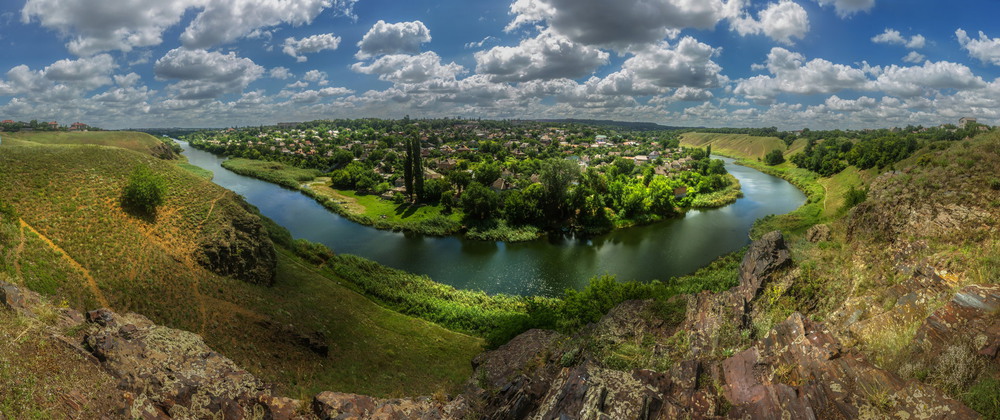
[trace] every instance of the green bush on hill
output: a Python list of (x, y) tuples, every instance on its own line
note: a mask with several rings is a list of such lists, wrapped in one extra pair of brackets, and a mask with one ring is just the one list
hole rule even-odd
[(153, 173), (147, 166), (141, 165), (136, 168), (132, 173), (122, 195), (122, 204), (127, 210), (139, 212), (148, 215), (154, 215), (157, 207), (163, 204), (167, 193), (165, 180), (161, 177)]

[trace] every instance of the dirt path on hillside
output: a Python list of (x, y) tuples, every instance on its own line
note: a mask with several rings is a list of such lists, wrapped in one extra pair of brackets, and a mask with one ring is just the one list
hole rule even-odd
[(80, 272), (87, 281), (90, 288), (93, 293), (102, 307), (111, 309), (111, 307), (102, 291), (101, 291), (96, 282), (87, 269), (74, 259), (64, 250), (53, 242), (48, 238), (22, 219), (18, 219), (22, 228), (26, 228), (35, 234), (52, 249), (61, 255), (69, 264)]
[[(199, 333), (204, 336), (206, 332), (208, 315), (207, 309), (206, 298), (200, 291), (200, 281), (198, 276), (195, 276), (192, 282), (192, 292), (197, 300), (199, 313), (201, 318), (200, 329)], [(197, 238), (204, 229), (205, 225), (211, 217), (218, 202), (226, 196), (226, 192), (224, 192), (213, 200), (205, 217), (198, 225), (194, 237)], [(197, 264), (192, 257), (190, 253), (184, 253), (183, 258), (184, 264), (193, 272), (197, 272)]]

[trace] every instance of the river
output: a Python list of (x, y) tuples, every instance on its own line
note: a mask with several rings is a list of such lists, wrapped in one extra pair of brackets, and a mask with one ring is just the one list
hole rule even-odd
[(805, 203), (805, 195), (786, 181), (734, 163), (732, 159), (724, 158), (727, 170), (740, 180), (745, 195), (731, 205), (717, 209), (689, 211), (684, 217), (650, 225), (620, 230), (594, 238), (581, 240), (556, 235), (531, 242), (511, 243), (474, 241), (456, 237), (439, 237), (384, 231), (357, 224), (329, 211), (305, 195), (261, 180), (236, 174), (220, 166), (224, 158), (192, 147), (179, 140), (190, 163), (214, 172), (214, 182), (243, 196), (266, 216), (288, 229), (294, 237), (325, 244), (336, 252), (358, 255), (398, 269), (430, 276), (433, 280), (459, 288), (481, 290), (491, 293), (558, 296), (565, 288), (582, 289), (593, 276), (612, 273), (620, 280), (647, 281), (691, 273), (720, 256), (749, 244), (748, 232), (754, 221), (769, 214), (785, 214)]

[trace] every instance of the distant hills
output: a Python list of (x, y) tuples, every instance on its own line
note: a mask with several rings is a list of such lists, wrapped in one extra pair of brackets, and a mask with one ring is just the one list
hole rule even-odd
[(571, 123), (607, 127), (624, 129), (636, 131), (646, 131), (669, 130), (686, 129), (703, 128), (705, 127), (693, 127), (667, 126), (649, 122), (629, 122), (610, 120), (578, 119), (538, 119), (532, 121), (552, 123)]

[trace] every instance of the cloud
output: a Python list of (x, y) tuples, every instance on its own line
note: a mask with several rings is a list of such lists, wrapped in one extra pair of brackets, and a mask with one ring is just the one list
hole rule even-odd
[(33, 101), (56, 100), (63, 100), (80, 96), (84, 93), (112, 83), (111, 74), (117, 66), (112, 57), (106, 53), (92, 57), (87, 57), (74, 60), (70, 59), (59, 60), (41, 70), (33, 70), (25, 65), (19, 65), (12, 68), (6, 73), (6, 80), (0, 80), (0, 96), (14, 96), (25, 95), (25, 99)]
[(251, 33), (256, 29), (286, 23), (296, 26), (308, 24), (325, 9), (334, 5), (330, 0), (201, 0), (205, 2), (203, 11), (199, 13), (181, 35), (180, 39), (185, 47), (194, 49), (205, 48), (233, 41)]
[(296, 103), (315, 103), (324, 98), (348, 95), (354, 93), (354, 91), (343, 87), (328, 87), (323, 89), (302, 91), (291, 95), (290, 100)]
[(283, 80), (293, 77), (293, 76), (289, 69), (285, 67), (275, 67), (270, 70), (268, 74), (272, 78), (276, 79)]
[(106, 85), (111, 83), (110, 73), (117, 67), (113, 58), (107, 54), (101, 54), (96, 56), (74, 60), (66, 59), (60, 60), (45, 68), (44, 75), (46, 79), (56, 82), (73, 84), (87, 90)]
[(327, 73), (315, 69), (308, 71), (303, 77), (303, 81), (315, 83), (322, 86), (327, 84)]
[(846, 18), (856, 13), (869, 11), (875, 6), (875, 0), (816, 0), (820, 5), (825, 6), (833, 5), (838, 16), (842, 18)]
[(380, 55), (395, 54), (417, 54), (420, 50), (420, 44), (431, 41), (430, 30), (420, 21), (389, 23), (379, 20), (370, 29), (357, 44), (359, 50), (355, 57), (359, 59), (366, 59)]
[(915, 51), (911, 51), (901, 60), (908, 63), (920, 63), (924, 61), (926, 57), (922, 54)]
[(831, 93), (847, 89), (859, 89), (864, 88), (868, 80), (863, 70), (839, 64), (835, 64), (823, 59), (815, 59), (805, 62), (805, 56), (792, 52), (780, 47), (774, 47), (768, 55), (766, 66), (772, 76), (763, 75), (752, 77), (738, 82), (733, 92), (762, 104), (772, 104), (779, 93), (810, 94)]
[(884, 32), (871, 38), (872, 41), (876, 43), (894, 45), (902, 45), (912, 49), (919, 49), (924, 47), (926, 43), (926, 39), (920, 34), (915, 35), (909, 38), (909, 40), (902, 36), (900, 32), (893, 29), (887, 28)]
[(464, 67), (454, 63), (442, 64), (439, 56), (431, 51), (416, 55), (395, 54), (383, 56), (368, 65), (361, 63), (355, 63), (351, 68), (358, 73), (378, 75), (380, 80), (401, 84), (417, 84), (427, 82), (431, 80), (455, 80), (457, 75), (465, 72)]
[(761, 33), (778, 42), (787, 45), (793, 44), (792, 37), (803, 39), (810, 28), (808, 15), (804, 8), (790, 0), (783, 0), (777, 3), (770, 3), (766, 9), (760, 11), (756, 19), (749, 16), (736, 17), (731, 20), (730, 27), (741, 35), (757, 34)]
[(957, 29), (956, 34), (958, 41), (962, 48), (969, 52), (970, 56), (974, 57), (982, 62), (1000, 66), (1000, 38), (989, 38), (983, 31), (979, 31), (979, 39), (970, 39), (967, 34), (963, 29)]
[(180, 80), (167, 88), (175, 92), (175, 99), (197, 100), (215, 98), (227, 93), (236, 93), (241, 91), (264, 74), (264, 68), (256, 64), (251, 59), (238, 57), (233, 51), (227, 54), (216, 52), (178, 48), (169, 51), (165, 56), (157, 60), (154, 65), (154, 72), (158, 80)]
[(286, 38), (284, 42), (282, 51), (286, 54), (296, 58), (297, 62), (304, 62), (308, 60), (303, 54), (319, 52), (325, 50), (336, 50), (341, 42), (341, 38), (331, 33), (326, 34), (320, 34), (311, 36), (301, 39), (296, 39), (293, 37)]
[(662, 94), (674, 88), (688, 87), (702, 89), (719, 87), (728, 82), (728, 78), (721, 74), (722, 68), (711, 59), (721, 51), (690, 37), (683, 37), (673, 49), (666, 42), (638, 51), (624, 62), (620, 71), (610, 74), (602, 79), (592, 78), (586, 82), (590, 92), (605, 95), (635, 95), (640, 96)]
[(160, 0), (151, 2), (146, 0), (118, 0), (114, 1), (94, 0), (27, 0), (21, 11), (22, 21), (26, 23), (36, 20), (44, 27), (55, 30), (65, 37), (70, 38), (67, 47), (71, 53), (82, 56), (113, 50), (130, 51), (134, 48), (158, 45), (162, 42), (161, 35), (165, 29), (178, 23), (185, 10), (198, 2), (185, 0)]
[(587, 45), (611, 47), (622, 51), (630, 46), (654, 43), (685, 28), (710, 29), (732, 13), (729, 3), (725, 3), (721, 0), (623, 0), (617, 1), (595, 0), (517, 0), (510, 6), (510, 11), (516, 18), (505, 27), (508, 32), (533, 23), (544, 22), (555, 32), (575, 42)]
[(546, 30), (534, 38), (523, 40), (518, 46), (512, 47), (501, 46), (474, 53), (477, 62), (476, 73), (489, 75), (492, 82), (518, 82), (539, 79), (578, 78), (589, 74), (598, 67), (608, 63), (609, 54), (596, 48), (581, 45)]
[(486, 36), (481, 40), (477, 42), (469, 42), (465, 44), (465, 48), (469, 49), (474, 48), (481, 48), (488, 44), (496, 44), (500, 42), (499, 38), (492, 36)]
[(969, 68), (961, 64), (943, 61), (933, 63), (928, 61), (921, 66), (903, 67), (894, 65), (884, 68), (875, 83), (875, 88), (895, 96), (908, 97), (918, 96), (929, 90), (951, 89), (962, 90), (983, 88), (987, 85), (981, 78), (973, 74)]
[(352, 7), (357, 0), (152, 0), (27, 0), (21, 11), (21, 20), (26, 23), (36, 20), (44, 27), (55, 30), (68, 39), (67, 47), (74, 55), (85, 56), (105, 51), (121, 50), (127, 52), (135, 48), (161, 45), (164, 31), (177, 24), (189, 9), (199, 10), (193, 20), (185, 29), (180, 38), (185, 46), (192, 49), (205, 48), (250, 36), (259, 37), (271, 33), (260, 29), (285, 23), (297, 26), (311, 23), (320, 12), (333, 7), (335, 14), (353, 17)]

